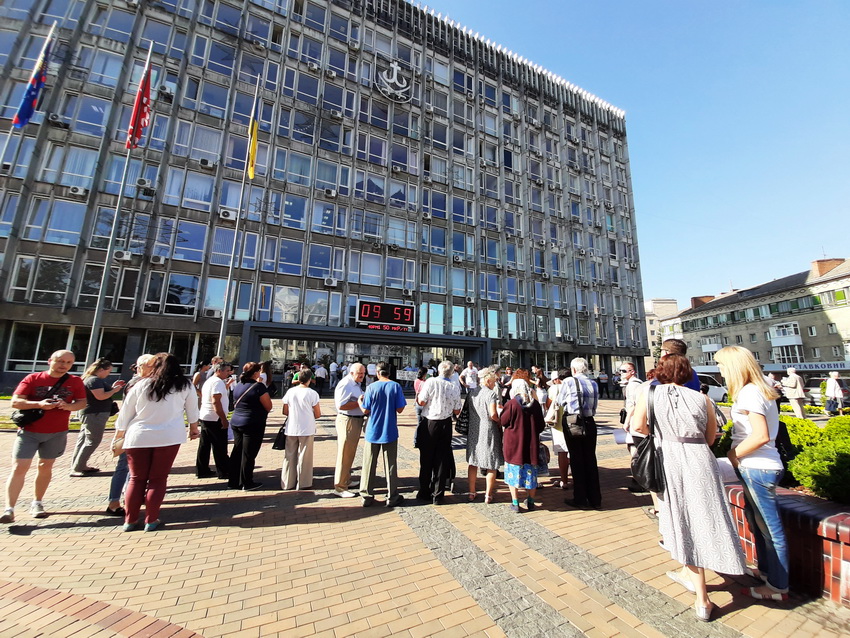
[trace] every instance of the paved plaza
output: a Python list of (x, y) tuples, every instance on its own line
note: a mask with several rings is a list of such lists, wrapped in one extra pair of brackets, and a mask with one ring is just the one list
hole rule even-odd
[[(90, 463), (107, 471), (91, 477), (69, 478), (68, 454), (60, 460), (44, 505), (52, 515), (37, 521), (27, 514), (34, 472), (28, 478), (14, 524), (0, 529), (0, 636), (17, 638), (141, 636), (161, 638), (208, 637), (389, 636), (632, 637), (695, 636), (839, 637), (850, 634), (850, 611), (827, 602), (793, 597), (786, 603), (756, 603), (736, 592), (754, 582), (748, 577), (725, 579), (710, 572), (709, 589), (720, 610), (711, 624), (698, 623), (690, 607), (694, 597), (664, 575), (676, 566), (659, 546), (657, 527), (644, 511), (651, 498), (627, 492), (628, 456), (624, 447), (614, 444), (610, 428), (602, 427), (598, 449), (605, 510), (580, 512), (562, 504), (568, 493), (547, 484), (538, 494), (538, 510), (513, 515), (506, 486), (500, 482), (497, 503), (467, 502), (463, 440), (456, 437), (457, 491), (442, 507), (415, 501), (419, 455), (412, 445), (415, 417), (411, 400), (402, 418), (398, 471), (406, 502), (395, 510), (382, 507), (384, 493), (372, 508), (361, 508), (360, 499), (340, 499), (332, 493), (336, 440), (331, 400), (322, 400), (323, 414), (316, 437), (314, 490), (282, 493), (279, 481), (282, 453), (270, 449), (280, 419), (280, 401), (276, 401), (255, 476), (266, 485), (257, 492), (227, 491), (225, 481), (194, 478), (195, 442), (182, 445), (162, 511), (163, 531), (122, 533), (119, 520), (103, 515), (112, 463), (106, 440)], [(0, 431), (0, 472), (7, 477), (14, 433)], [(615, 424), (620, 401), (601, 401), (601, 424)], [(358, 477), (362, 443), (353, 474)]]

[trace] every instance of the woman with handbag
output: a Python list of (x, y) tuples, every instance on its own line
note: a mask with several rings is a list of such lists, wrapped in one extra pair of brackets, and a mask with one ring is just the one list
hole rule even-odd
[(99, 472), (98, 468), (88, 466), (89, 459), (101, 443), (107, 422), (113, 412), (113, 396), (122, 390), (126, 382), (120, 379), (111, 384), (106, 380), (113, 368), (112, 362), (104, 358), (99, 358), (87, 368), (82, 377), (86, 389), (87, 399), (86, 407), (81, 411), (81, 426), (71, 463), (71, 477), (82, 477)]
[[(500, 416), (500, 424), (504, 428), (503, 443), (503, 451), (505, 462), (505, 481), (509, 487), (512, 500), (510, 508), (514, 513), (519, 513), (519, 488), (525, 489), (527, 494), (526, 507), (528, 511), (533, 511), (535, 507), (534, 499), (538, 485), (538, 473), (540, 445), (539, 437), (545, 428), (543, 411), (539, 403), (533, 396), (519, 392), (515, 397), (508, 401)], [(518, 369), (517, 373), (524, 372), (527, 379), (527, 370)]]
[(137, 383), (125, 398), (115, 426), (116, 430), (113, 450), (122, 449), (126, 452), (130, 471), (130, 479), (125, 499), (126, 513), (124, 531), (138, 530), (141, 505), (145, 504), (145, 532), (154, 531), (163, 527), (158, 515), (166, 492), (167, 479), (182, 442), (187, 439), (184, 412), (189, 423), (189, 439), (193, 440), (199, 437), (198, 420), (199, 412), (196, 392), (190, 381), (184, 374), (177, 358), (169, 353), (158, 353), (152, 361), (150, 375)]
[(469, 427), (467, 435), (467, 452), (469, 500), (474, 501), (477, 495), (476, 484), (478, 467), (486, 474), (485, 503), (490, 504), (494, 499), (498, 469), (504, 463), (502, 433), (497, 408), (499, 398), (495, 388), (497, 375), (491, 370), (487, 370), (479, 376), (480, 387), (470, 389), (467, 400), (470, 404), (469, 413)]
[(663, 504), (659, 511), (659, 524), (664, 546), (683, 567), (681, 571), (667, 573), (668, 577), (696, 594), (695, 612), (700, 621), (709, 621), (715, 606), (708, 598), (704, 569), (711, 569), (722, 574), (742, 574), (744, 570), (744, 557), (724, 493), (716, 461), (709, 447), (716, 435), (717, 425), (713, 405), (708, 397), (683, 385), (692, 378), (693, 372), (686, 356), (670, 354), (662, 358), (655, 370), (658, 385), (648, 385), (635, 406), (631, 427), (637, 433), (646, 436), (653, 435), (657, 439), (647, 441), (662, 458), (664, 488), (658, 496)]
[(843, 390), (838, 371), (831, 371), (826, 382), (826, 400), (825, 404), (826, 410), (829, 414), (840, 413), (843, 407), (844, 397)]
[(779, 429), (779, 418), (775, 400), (777, 393), (767, 382), (758, 363), (750, 351), (738, 346), (727, 346), (716, 352), (715, 359), (726, 382), (733, 403), (731, 414), (733, 423), (732, 444), (728, 456), (742, 482), (745, 505), (744, 512), (754, 539), (760, 578), (766, 583), (762, 586), (745, 588), (742, 593), (758, 600), (786, 600), (789, 582), (789, 568), (788, 547), (776, 498), (776, 488), (783, 476), (784, 470), (776, 442)]
[(261, 381), (262, 369), (261, 364), (254, 362), (244, 364), (239, 383), (233, 387), (234, 408), (230, 419), (230, 423), (234, 433), (234, 445), (230, 455), (230, 465), (228, 475), (228, 489), (257, 490), (263, 484), (254, 481), (253, 475), (256, 458), (260, 450), (265, 430), (267, 417), (273, 406), (267, 386)]

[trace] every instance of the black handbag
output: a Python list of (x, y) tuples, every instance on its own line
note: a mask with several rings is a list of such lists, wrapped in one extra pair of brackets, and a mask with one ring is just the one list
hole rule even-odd
[(467, 435), (469, 430), (470, 410), (471, 408), (469, 395), (467, 395), (462, 408), (457, 418), (457, 421), (455, 427), (457, 433), (463, 436)]
[(285, 450), (286, 446), (286, 432), (285, 434), (286, 421), (284, 421), (279, 430), (275, 438), (272, 448), (274, 450)]
[(576, 378), (574, 378), (578, 402), (578, 412), (574, 414), (564, 414), (563, 419), (563, 428), (565, 435), (574, 438), (586, 436), (586, 427), (595, 423), (592, 417), (586, 417), (582, 415), (582, 403), (581, 382)]
[(656, 427), (653, 402), (653, 394), (656, 386), (649, 387), (648, 400), (648, 412), (649, 434), (636, 442), (636, 453), (631, 462), (631, 469), (634, 479), (643, 487), (649, 491), (657, 493), (664, 492), (666, 485), (663, 464), (662, 451), (656, 447), (655, 436)]
[[(21, 429), (41, 419), (44, 415), (44, 410), (40, 408), (30, 408), (32, 409), (14, 410), (10, 416), (10, 420)], [(68, 379), (70, 375), (66, 373), (48, 390), (47, 395), (52, 396), (64, 383)]]
[(113, 416), (118, 414), (120, 410), (120, 408), (119, 404), (115, 401), (114, 400), (111, 404), (110, 411), (110, 416)]

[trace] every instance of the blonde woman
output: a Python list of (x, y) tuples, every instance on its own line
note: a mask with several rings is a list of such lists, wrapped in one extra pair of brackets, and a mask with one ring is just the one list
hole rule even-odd
[(776, 487), (785, 472), (775, 443), (780, 424), (776, 404), (777, 392), (768, 382), (751, 352), (739, 346), (727, 346), (717, 352), (715, 358), (733, 401), (731, 415), (733, 423), (732, 444), (728, 456), (743, 483), (746, 515), (750, 529), (754, 537), (760, 578), (766, 583), (762, 586), (746, 588), (741, 592), (755, 599), (787, 600), (789, 563), (787, 544), (776, 498)]
[(469, 430), (467, 436), (467, 453), (469, 500), (474, 501), (477, 495), (476, 484), (478, 470), (480, 467), (486, 478), (485, 503), (489, 504), (493, 502), (496, 486), (497, 471), (504, 463), (502, 447), (502, 432), (497, 410), (498, 396), (495, 389), (496, 377), (494, 371), (488, 370), (479, 376), (480, 386), (469, 389), (470, 410), (469, 415)]
[(81, 477), (96, 473), (100, 469), (88, 466), (88, 461), (102, 441), (106, 425), (111, 413), (114, 395), (121, 391), (125, 384), (122, 379), (110, 384), (107, 379), (113, 368), (112, 362), (104, 358), (99, 358), (87, 368), (82, 377), (86, 389), (87, 401), (86, 407), (81, 411), (81, 426), (71, 463), (71, 477)]

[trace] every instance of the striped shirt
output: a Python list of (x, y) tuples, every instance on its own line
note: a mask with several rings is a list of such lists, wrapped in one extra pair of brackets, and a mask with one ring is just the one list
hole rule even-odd
[(583, 416), (594, 416), (597, 408), (598, 400), (598, 391), (597, 384), (581, 373), (573, 377), (569, 377), (563, 381), (557, 400), (559, 404), (564, 406), (567, 414), (578, 414), (578, 397), (576, 385), (576, 380), (581, 384), (582, 406), (581, 412)]

